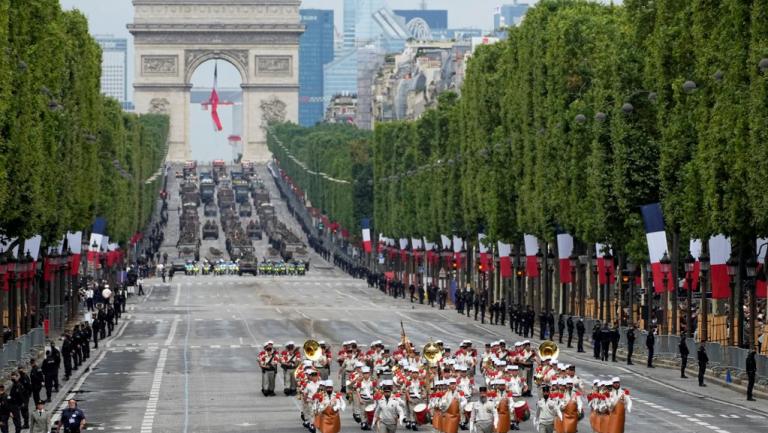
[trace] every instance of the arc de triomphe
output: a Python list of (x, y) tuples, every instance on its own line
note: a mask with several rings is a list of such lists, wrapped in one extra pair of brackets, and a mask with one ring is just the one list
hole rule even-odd
[(137, 113), (156, 112), (167, 113), (171, 120), (168, 161), (182, 161), (190, 158), (189, 134), (188, 129), (190, 102), (191, 77), (197, 67), (207, 60), (220, 59), (230, 62), (241, 73), (243, 94), (243, 159), (258, 162), (266, 161), (271, 156), (266, 146), (266, 134), (263, 127), (267, 120), (298, 120), (298, 63), (299, 37), (303, 32), (299, 12), (300, 0), (133, 0), (135, 13), (134, 22), (127, 26), (134, 37), (134, 99)]

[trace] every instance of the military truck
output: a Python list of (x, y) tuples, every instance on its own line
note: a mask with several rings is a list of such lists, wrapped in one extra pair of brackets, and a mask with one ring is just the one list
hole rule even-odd
[(204, 205), (204, 216), (207, 217), (216, 217), (218, 213), (218, 209), (216, 205), (212, 203), (208, 203)]
[(215, 184), (212, 178), (202, 178), (200, 181), (199, 191), (202, 202), (207, 204), (214, 202), (215, 192)]
[(218, 239), (218, 232), (219, 234), (218, 226), (215, 221), (211, 220), (207, 220), (203, 226), (202, 238), (203, 240), (210, 239)]
[(238, 273), (241, 277), (244, 274), (250, 274), (254, 276), (258, 276), (258, 261), (255, 255), (253, 247), (240, 247), (237, 253), (239, 254), (238, 265)]
[(223, 160), (214, 160), (212, 163), (212, 170), (214, 182), (217, 184), (226, 177), (226, 162)]
[(230, 209), (235, 210), (235, 198), (233, 190), (228, 186), (221, 186), (217, 193), (217, 197), (219, 208), (222, 212), (226, 209)]
[(246, 202), (240, 204), (239, 209), (239, 216), (242, 217), (246, 217), (250, 218), (252, 215), (252, 207), (250, 203), (251, 202), (246, 201)]
[(250, 190), (249, 189), (248, 181), (244, 179), (241, 178), (237, 179), (233, 179), (232, 184), (235, 194), (235, 198), (238, 203), (244, 203), (249, 201)]
[(183, 174), (184, 178), (197, 176), (196, 175), (197, 167), (197, 162), (195, 161), (186, 161), (183, 167)]
[(262, 240), (262, 233), (260, 225), (257, 220), (250, 220), (246, 228), (246, 233), (250, 240), (254, 240), (259, 239), (257, 240)]

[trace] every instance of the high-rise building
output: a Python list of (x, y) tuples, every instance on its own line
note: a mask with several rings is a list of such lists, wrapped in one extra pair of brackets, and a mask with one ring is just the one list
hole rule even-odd
[(300, 13), (302, 23), (305, 27), (305, 31), (300, 38), (299, 49), (299, 124), (303, 126), (311, 126), (323, 119), (324, 115), (324, 105), (323, 101), (324, 91), (324, 66), (332, 61), (334, 57), (334, 10), (302, 9)]
[(494, 30), (499, 30), (505, 27), (516, 26), (520, 24), (526, 13), (530, 5), (526, 3), (519, 3), (515, 0), (512, 4), (507, 4), (499, 6), (495, 8), (493, 17), (494, 19)]
[(97, 36), (95, 38), (102, 50), (101, 92), (106, 95), (115, 99), (126, 109), (130, 108), (132, 104), (128, 101), (127, 68), (128, 64), (127, 53), (127, 39), (123, 38), (116, 38), (111, 35)]
[(414, 9), (412, 10), (393, 10), (394, 14), (404, 19), (406, 23), (407, 23), (416, 18), (420, 18), (428, 24), (431, 30), (448, 29), (448, 10), (432, 10)]
[(410, 36), (403, 19), (399, 18), (390, 10), (386, 8), (384, 0), (344, 0), (344, 25), (343, 34), (345, 50), (372, 45), (383, 48), (390, 52), (399, 52), (404, 48), (405, 42)]
[(357, 49), (350, 49), (345, 51), (324, 67), (324, 93), (323, 104), (324, 110), (327, 109), (328, 104), (333, 97), (337, 95), (349, 95), (356, 94), (357, 90)]

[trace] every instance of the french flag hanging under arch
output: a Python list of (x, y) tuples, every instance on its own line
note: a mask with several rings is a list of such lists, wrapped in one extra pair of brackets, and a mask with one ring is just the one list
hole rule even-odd
[(731, 239), (721, 234), (719, 234), (710, 238), (708, 242), (710, 258), (710, 279), (713, 299), (723, 299), (731, 297), (730, 280), (727, 263), (731, 255)]
[(365, 253), (371, 253), (372, 248), (371, 243), (370, 226), (370, 222), (368, 218), (364, 218), (361, 222), (362, 230), (363, 250), (364, 248)]
[[(640, 207), (645, 228), (653, 277), (653, 282), (655, 293), (664, 293), (664, 276), (662, 272), (660, 260), (668, 250), (668, 247), (662, 211), (660, 203), (654, 203)], [(673, 290), (674, 284), (672, 275), (668, 275), (666, 289), (670, 291)]]
[(217, 85), (217, 64), (215, 64), (213, 86), (211, 94), (209, 99), (209, 103), (211, 106), (211, 115), (213, 122), (215, 131), (222, 131), (223, 127), (219, 116), (217, 111), (219, 102), (219, 97), (216, 89)]

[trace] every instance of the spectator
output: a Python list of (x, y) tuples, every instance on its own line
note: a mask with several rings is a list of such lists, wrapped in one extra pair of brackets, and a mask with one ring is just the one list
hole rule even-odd
[(747, 401), (756, 401), (753, 397), (753, 390), (756, 378), (756, 358), (755, 360), (756, 352), (754, 348), (753, 348), (748, 355), (746, 361), (746, 370), (748, 378), (747, 395)]
[(62, 411), (61, 418), (61, 423), (56, 431), (58, 432), (63, 424), (64, 427), (64, 433), (80, 433), (85, 429), (86, 419), (84, 412), (77, 407), (77, 403), (75, 399), (70, 399), (68, 402), (68, 407)]

